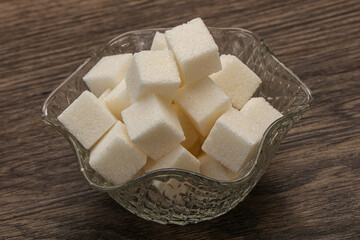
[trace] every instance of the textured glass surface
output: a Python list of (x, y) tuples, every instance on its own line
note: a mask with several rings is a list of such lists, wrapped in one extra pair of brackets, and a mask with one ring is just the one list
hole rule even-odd
[(50, 94), (43, 106), (42, 120), (64, 135), (74, 150), (82, 173), (87, 183), (95, 189), (106, 192), (127, 210), (143, 218), (164, 224), (171, 223), (182, 225), (211, 219), (226, 213), (244, 199), (259, 180), (265, 171), (270, 161), (275, 154), (281, 141), (294, 122), (299, 120), (302, 115), (309, 107), (312, 101), (310, 90), (288, 69), (274, 56), (262, 40), (254, 34), (244, 29), (232, 28), (209, 28), (219, 48), (220, 54), (232, 54), (238, 57), (252, 69), (263, 80), (255, 95), (263, 97), (285, 115), (269, 127), (263, 137), (261, 142), (249, 157), (238, 179), (233, 181), (219, 181), (191, 172), (173, 169), (163, 169), (143, 175), (123, 184), (115, 186), (105, 180), (92, 169), (88, 163), (89, 152), (57, 121), (57, 116), (75, 100), (87, 87), (81, 79), (95, 64), (103, 56), (125, 53), (131, 53), (150, 49), (153, 37), (156, 31), (162, 31), (167, 29), (157, 29), (129, 32), (115, 38), (89, 58), (57, 88)]

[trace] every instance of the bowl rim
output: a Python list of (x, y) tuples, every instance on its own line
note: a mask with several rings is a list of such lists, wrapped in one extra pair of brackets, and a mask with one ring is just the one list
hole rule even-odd
[(47, 108), (54, 95), (79, 71), (94, 57), (100, 52), (113, 43), (125, 36), (137, 33), (153, 32), (160, 31), (165, 31), (172, 28), (155, 28), (129, 31), (116, 36), (94, 52), (73, 72), (53, 90), (50, 93), (42, 105), (41, 119), (46, 124), (52, 127), (63, 135), (67, 139), (76, 155), (80, 170), (87, 183), (93, 188), (102, 191), (108, 192), (134, 184), (145, 178), (155, 177), (161, 175), (170, 175), (176, 173), (183, 175), (193, 176), (224, 185), (228, 185), (241, 182), (247, 179), (257, 164), (260, 156), (261, 150), (270, 132), (280, 123), (288, 119), (292, 120), (297, 116), (301, 115), (308, 110), (313, 103), (314, 99), (310, 89), (306, 86), (294, 72), (288, 68), (278, 59), (265, 42), (259, 35), (246, 29), (233, 27), (207, 27), (211, 30), (230, 31), (239, 31), (248, 35), (255, 39), (268, 53), (275, 62), (280, 65), (282, 69), (292, 76), (298, 83), (301, 88), (306, 94), (307, 102), (294, 112), (290, 112), (273, 122), (265, 131), (261, 140), (258, 145), (255, 159), (251, 166), (244, 175), (239, 178), (229, 181), (216, 179), (197, 173), (186, 170), (173, 168), (160, 169), (145, 173), (121, 184), (106, 186), (99, 185), (91, 181), (85, 173), (84, 170), (85, 168), (78, 150), (76, 146), (76, 138), (69, 133), (54, 125), (54, 124), (48, 117), (48, 113)]

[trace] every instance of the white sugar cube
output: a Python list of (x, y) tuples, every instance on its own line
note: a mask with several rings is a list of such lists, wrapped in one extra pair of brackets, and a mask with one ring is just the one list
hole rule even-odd
[(172, 52), (168, 50), (163, 50), (161, 51), (144, 51), (137, 53), (135, 53), (132, 60), (128, 71), (125, 78), (127, 90), (130, 98), (131, 103), (133, 103), (143, 96), (150, 93), (155, 93), (163, 98), (168, 104), (172, 101), (181, 82), (176, 63)]
[(274, 108), (262, 97), (258, 97), (256, 98), (251, 98), (240, 111), (243, 114), (251, 120), (255, 122), (261, 127), (261, 131), (264, 133), (266, 130), (274, 121), (283, 116), (279, 111)]
[(208, 76), (212, 73), (217, 72), (222, 69), (219, 56), (218, 47), (215, 42), (209, 31), (202, 20), (199, 17), (186, 23), (173, 28), (165, 32), (165, 36), (169, 48), (173, 51), (179, 65), (183, 80), (187, 83), (191, 83)]
[(124, 110), (122, 113), (123, 120), (127, 127), (130, 139), (150, 157), (156, 160), (169, 152), (179, 144), (186, 139), (185, 137), (179, 121), (174, 111), (160, 98), (153, 94), (151, 94), (144, 97)]
[(241, 109), (245, 104), (252, 96), (261, 83), (260, 78), (249, 68), (236, 57), (232, 55), (221, 55), (222, 70), (209, 76), (226, 94), (230, 97), (232, 105), (237, 109)]
[(122, 120), (121, 112), (125, 109), (130, 106), (130, 100), (127, 92), (126, 87), (125, 81), (123, 81), (117, 85), (111, 92), (108, 96), (105, 97), (104, 101), (109, 110), (113, 113), (114, 116), (121, 120)]
[(198, 139), (199, 138), (197, 133), (194, 127), (190, 121), (186, 116), (181, 110), (178, 105), (174, 103), (175, 104), (171, 104), (172, 109), (174, 110), (177, 115), (178, 118), (184, 133), (186, 139), (180, 144), (182, 145), (187, 149), (189, 150), (195, 143)]
[(195, 157), (182, 146), (178, 145), (177, 147), (170, 152), (159, 159), (150, 163), (152, 164), (146, 168), (147, 172), (159, 169), (166, 168), (175, 168), (187, 170), (199, 173), (200, 169), (200, 164), (199, 160)]
[(97, 142), (105, 133), (109, 129), (116, 123), (116, 119), (95, 95), (88, 91), (84, 91), (79, 97), (58, 116), (58, 119), (73, 136), (87, 149), (91, 148), (95, 142)]
[(204, 153), (203, 153), (198, 156), (198, 160), (201, 162), (200, 169), (200, 173), (206, 176), (216, 179), (221, 180), (225, 180), (227, 181), (232, 180), (237, 178), (238, 174), (231, 171), (225, 167), (219, 162), (210, 156)]
[(178, 91), (176, 95), (175, 101), (180, 107), (190, 120), (199, 133), (203, 136), (207, 136), (215, 122), (224, 112), (231, 108), (231, 104), (229, 99), (226, 95), (212, 80), (208, 78), (204, 78), (192, 84), (186, 84), (181, 88)]
[(118, 121), (95, 146), (90, 153), (89, 163), (91, 167), (106, 179), (115, 184), (120, 184), (129, 180), (138, 173), (139, 170), (145, 165), (147, 156), (135, 145), (131, 141), (129, 137), (124, 124)]
[(202, 150), (209, 155), (214, 158), (226, 167), (235, 173), (238, 172), (244, 162), (255, 145), (260, 141), (262, 134), (260, 127), (237, 110), (232, 108), (219, 118), (210, 132), (203, 145)]
[(104, 102), (105, 98), (110, 94), (112, 90), (108, 88), (109, 89), (107, 89), (97, 98), (101, 101)]
[[(173, 168), (186, 170), (198, 173), (200, 173), (200, 163), (198, 159), (197, 159), (182, 146), (178, 145), (175, 149), (161, 158), (155, 161), (154, 160), (148, 161), (144, 168), (145, 173), (160, 169), (169, 168)], [(153, 181), (153, 185), (165, 196), (170, 199), (173, 199), (176, 203), (181, 205), (186, 204), (182, 196), (187, 196), (190, 192), (188, 187), (182, 182), (175, 179), (171, 179), (164, 182), (157, 180)]]
[(119, 83), (123, 80), (127, 70), (132, 58), (132, 54), (121, 54), (117, 55), (102, 57), (99, 62), (86, 74), (83, 78), (89, 88), (97, 97), (101, 95), (107, 88), (112, 89)]
[(166, 40), (164, 34), (159, 32), (156, 32), (152, 43), (151, 49), (152, 51), (159, 50), (163, 50), (168, 49)]

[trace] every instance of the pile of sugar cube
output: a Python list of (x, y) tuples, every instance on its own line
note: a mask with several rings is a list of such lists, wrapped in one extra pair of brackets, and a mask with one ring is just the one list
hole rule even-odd
[(90, 91), (85, 91), (68, 107), (57, 118), (69, 132), (90, 152), (89, 163), (91, 167), (106, 179), (114, 184), (120, 184), (144, 173), (163, 168), (177, 168), (199, 173), (220, 180), (232, 180), (237, 177), (252, 150), (258, 144), (269, 125), (283, 115), (261, 97), (251, 98), (261, 83), (260, 78), (234, 55), (219, 55), (218, 47), (206, 26), (199, 17), (184, 24), (175, 27), (162, 33), (156, 32), (152, 43), (151, 50), (103, 57), (83, 78)]

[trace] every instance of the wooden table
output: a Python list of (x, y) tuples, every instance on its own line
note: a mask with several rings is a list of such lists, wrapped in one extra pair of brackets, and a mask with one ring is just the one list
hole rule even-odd
[[(163, 1), (52, 1), (2, 0), (0, 4), (0, 117), (0, 239), (35, 239), (50, 238), (73, 239), (167, 239), (172, 238), (201, 239), (360, 239), (360, 4), (359, 0), (339, 1), (320, 0), (316, 1)], [(90, 54), (116, 35), (132, 30), (156, 27), (174, 26), (198, 16), (202, 17), (208, 26), (224, 26), (241, 27), (254, 31), (264, 38), (277, 56), (289, 67), (312, 89), (315, 100), (313, 107), (289, 133), (262, 179), (246, 199), (227, 214), (211, 221), (183, 227), (171, 225), (165, 226), (146, 221), (130, 213), (115, 203), (108, 195), (91, 189), (84, 181), (78, 169), (73, 152), (64, 138), (40, 121), (41, 106), (48, 94), (68, 76)]]

